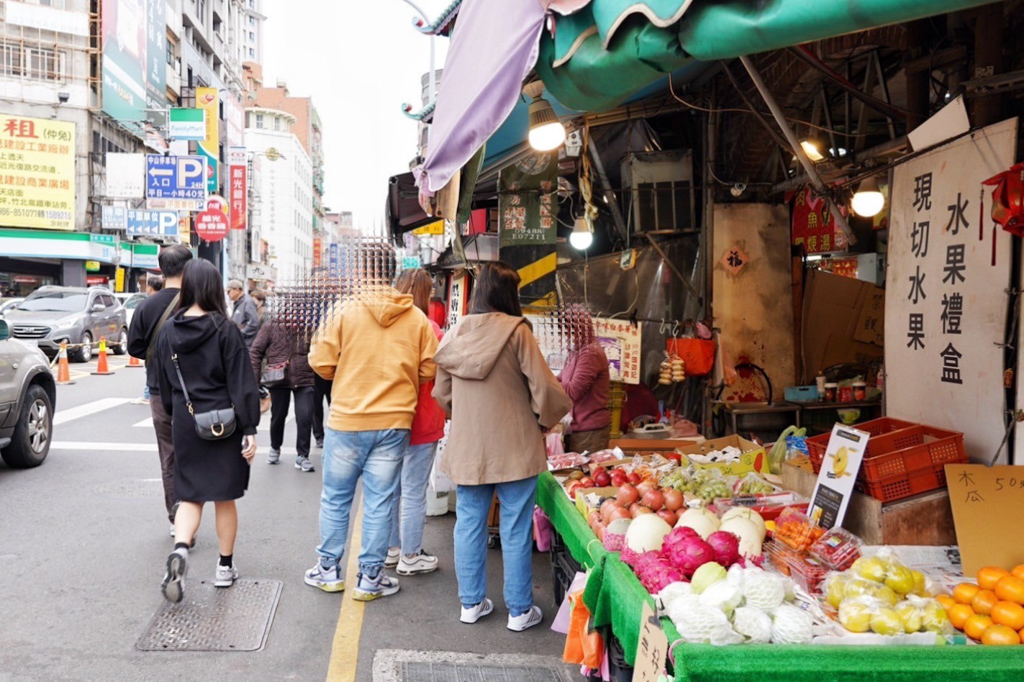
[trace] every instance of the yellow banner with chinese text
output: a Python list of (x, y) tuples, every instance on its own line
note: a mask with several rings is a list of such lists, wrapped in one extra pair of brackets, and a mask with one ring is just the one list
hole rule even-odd
[(60, 230), (75, 230), (75, 124), (70, 122), (0, 114), (0, 226)]

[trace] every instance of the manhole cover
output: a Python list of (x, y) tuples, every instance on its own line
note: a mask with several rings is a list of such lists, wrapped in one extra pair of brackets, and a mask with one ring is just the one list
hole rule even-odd
[(186, 581), (185, 599), (179, 605), (165, 602), (158, 610), (135, 647), (143, 651), (258, 651), (264, 647), (271, 627), (282, 588), (282, 582), (277, 580), (249, 580), (239, 579), (231, 588), (221, 589), (214, 587), (211, 581)]
[(403, 662), (402, 667), (402, 682), (564, 682), (564, 678), (558, 669), (546, 667), (531, 667), (484, 665), (476, 665), (467, 663), (427, 662)]
[(156, 497), (163, 498), (162, 480), (158, 479), (142, 479), (140, 480), (127, 480), (96, 486), (93, 491), (100, 496), (122, 499), (143, 499)]

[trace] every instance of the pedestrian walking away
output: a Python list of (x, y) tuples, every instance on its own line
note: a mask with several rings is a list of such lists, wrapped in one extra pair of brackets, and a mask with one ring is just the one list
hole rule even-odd
[[(426, 518), (426, 494), (438, 441), (444, 436), (445, 415), (432, 395), (434, 381), (420, 384), (419, 394), (410, 434), (410, 441), (403, 458), (400, 482), (395, 494), (392, 509), (392, 526), (386, 567), (396, 567), (398, 575), (409, 575), (432, 572), (438, 568), (438, 558), (422, 550), (423, 531)], [(422, 269), (407, 269), (400, 272), (394, 287), (400, 292), (412, 295), (415, 306), (428, 315), (433, 282), (428, 272)], [(428, 321), (438, 340), (442, 339), (443, 333), (439, 326), (428, 317)]]
[(368, 601), (397, 593), (400, 583), (383, 571), (391, 527), (391, 508), (416, 408), (420, 384), (433, 380), (436, 370), (433, 360), (438, 341), (425, 315), (413, 303), (412, 297), (389, 286), (396, 270), (394, 252), (386, 243), (363, 243), (354, 256), (360, 285), (352, 297), (335, 307), (314, 336), (309, 356), (309, 364), (320, 377), (332, 380), (332, 398), (323, 454), (323, 488), (321, 498), (319, 560), (305, 575), (305, 583), (333, 593), (345, 589), (339, 565), (344, 553), (352, 504), (360, 477), (363, 484), (363, 526), (355, 600)]
[(159, 332), (178, 305), (183, 270), (192, 257), (190, 250), (183, 245), (177, 244), (163, 247), (158, 254), (158, 263), (163, 275), (163, 286), (139, 304), (134, 313), (128, 337), (128, 350), (131, 355), (145, 360), (146, 385), (150, 398), (149, 404), (158, 448), (166, 511), (171, 525), (170, 532), (174, 536), (175, 505), (178, 500), (174, 485), (174, 468), (175, 458), (170, 415), (165, 411), (159, 395), (160, 388), (158, 379), (159, 365), (154, 354)]
[(309, 458), (312, 427), (313, 404), (315, 393), (313, 372), (309, 367), (307, 357), (310, 345), (309, 336), (300, 331), (288, 328), (284, 323), (271, 320), (262, 326), (249, 352), (253, 372), (262, 385), (269, 389), (271, 397), (271, 446), (267, 462), (271, 464), (279, 464), (284, 437), (285, 423), (289, 412), (291, 400), (294, 394), (297, 434), (295, 467), (304, 472), (316, 471)]
[(437, 374), (434, 396), (451, 419), (449, 437), (440, 467), (456, 485), (457, 515), (454, 534), (456, 570), (463, 623), (475, 623), (494, 609), (486, 594), (487, 519), (495, 493), (500, 505), (500, 535), (504, 568), (504, 599), (509, 612), (507, 628), (518, 632), (539, 624), (544, 619), (540, 608), (534, 604), (532, 572), (532, 524), (538, 474), (548, 469), (543, 434), (559, 423), (573, 404), (549, 368), (522, 311), (518, 295), (519, 275), (512, 267), (500, 262), (483, 265), (472, 294), (469, 313), (445, 334), (436, 356)]
[(232, 311), (230, 316), (241, 332), (246, 348), (251, 348), (259, 328), (260, 320), (257, 307), (252, 297), (245, 293), (242, 282), (236, 279), (228, 281), (227, 290), (227, 295), (233, 304)]
[(175, 550), (168, 556), (162, 590), (167, 599), (176, 603), (183, 598), (190, 543), (200, 525), (204, 503), (214, 501), (220, 558), (215, 570), (214, 586), (230, 587), (239, 576), (233, 560), (238, 520), (235, 500), (243, 496), (248, 486), (251, 463), (256, 453), (256, 434), (260, 417), (258, 388), (240, 331), (226, 316), (220, 271), (208, 261), (193, 260), (184, 268), (178, 309), (160, 332), (155, 355), (160, 397), (166, 412), (171, 418), (175, 451), (174, 486), (181, 501), (175, 519)]

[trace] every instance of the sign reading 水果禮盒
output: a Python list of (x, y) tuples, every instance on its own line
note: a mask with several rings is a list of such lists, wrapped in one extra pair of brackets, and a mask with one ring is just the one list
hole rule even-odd
[(984, 128), (896, 167), (894, 172), (885, 309), (885, 359), (888, 416), (964, 432), (966, 452), (976, 459), (990, 457), (998, 448), (1006, 430), (1003, 382), (1005, 336), (1012, 253), (1009, 233), (993, 228), (989, 200), (981, 182), (1013, 164), (1017, 137), (1017, 119)]

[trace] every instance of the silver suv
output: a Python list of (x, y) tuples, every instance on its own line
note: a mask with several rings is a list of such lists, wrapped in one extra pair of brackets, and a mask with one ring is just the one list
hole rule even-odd
[(49, 451), (52, 438), (54, 409), (56, 396), (54, 380), (46, 357), (35, 345), (10, 339), (10, 327), (6, 321), (0, 319), (0, 454), (7, 465), (16, 468), (26, 468), (38, 466), (44, 461)]
[(87, 363), (92, 357), (96, 343), (104, 336), (115, 355), (127, 354), (127, 326), (125, 309), (107, 288), (81, 288), (54, 286), (45, 286), (36, 290), (14, 308), (6, 311), (2, 317), (10, 324), (12, 337), (36, 345), (51, 359), (59, 352), (61, 342), (67, 342), (70, 358)]

